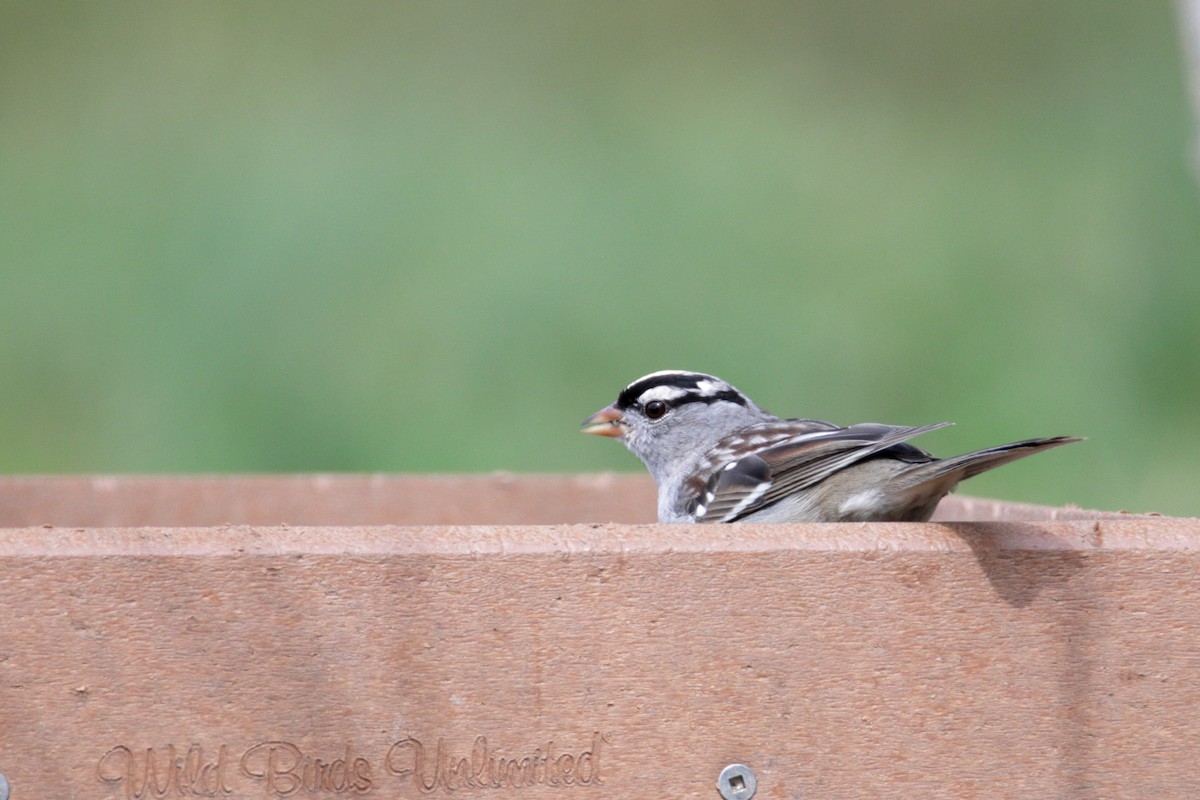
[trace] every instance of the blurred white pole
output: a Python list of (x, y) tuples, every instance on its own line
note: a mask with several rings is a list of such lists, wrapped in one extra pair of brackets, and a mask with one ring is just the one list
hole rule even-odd
[(1186, 86), (1193, 114), (1193, 130), (1189, 156), (1194, 173), (1200, 178), (1200, 0), (1176, 0), (1179, 15), (1186, 72)]

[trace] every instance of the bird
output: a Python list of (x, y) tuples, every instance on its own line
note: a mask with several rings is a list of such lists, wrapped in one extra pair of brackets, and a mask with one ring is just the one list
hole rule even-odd
[(726, 381), (705, 373), (666, 369), (641, 377), (622, 389), (616, 401), (584, 420), (582, 432), (618, 439), (645, 464), (658, 485), (657, 516), (664, 523), (927, 521), (942, 498), (968, 478), (1025, 456), (1083, 440), (1068, 436), (1027, 439), (942, 459), (909, 443), (909, 439), (952, 424), (943, 422), (912, 427), (863, 422), (845, 427), (815, 419), (783, 419), (764, 410)]

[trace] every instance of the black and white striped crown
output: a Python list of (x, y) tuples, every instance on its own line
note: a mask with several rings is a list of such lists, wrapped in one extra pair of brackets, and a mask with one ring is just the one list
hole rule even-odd
[(624, 410), (656, 400), (664, 402), (673, 407), (692, 402), (697, 402), (709, 404), (721, 401), (731, 402), (744, 406), (748, 405), (747, 399), (735, 388), (717, 377), (703, 373), (670, 370), (652, 373), (633, 382), (620, 393), (616, 404), (618, 409)]

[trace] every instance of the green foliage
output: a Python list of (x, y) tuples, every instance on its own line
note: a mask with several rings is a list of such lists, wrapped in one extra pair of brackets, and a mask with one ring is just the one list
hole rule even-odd
[(214, 3), (6, 3), (0, 7), (0, 469), (9, 472), (369, 471), (581, 471), (641, 468), (621, 447), (577, 434), (577, 424), (639, 374), (666, 367), (714, 371), (780, 414), (915, 424), (950, 419), (960, 424), (920, 442), (941, 455), (1034, 435), (1082, 434), (1091, 440), (972, 480), (969, 493), (1040, 502), (1197, 515), (1200, 206), (1187, 159), (1190, 125), (1170, 4), (1064, 1), (849, 4), (776, 2)]

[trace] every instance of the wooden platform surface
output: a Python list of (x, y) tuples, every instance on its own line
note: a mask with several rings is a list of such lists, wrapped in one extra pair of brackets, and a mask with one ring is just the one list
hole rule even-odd
[[(263, 797), (715, 798), (719, 770), (737, 761), (755, 770), (759, 798), (1183, 798), (1200, 796), (1200, 578), (1200, 521), (1100, 514), (964, 501), (951, 514), (1007, 520), (885, 525), (671, 526), (612, 524), (602, 517), (645, 514), (645, 482), (623, 477), (423, 479), (419, 478), (259, 478), (258, 492), (217, 479), (0, 479), (0, 623), (0, 771), (12, 785), (12, 798)], [(537, 498), (536, 512), (552, 516), (545, 493), (558, 496), (560, 520), (521, 519), (521, 499)], [(398, 504), (407, 510), (388, 526), (373, 520)], [(448, 509), (438, 507), (474, 485), (476, 496)]]
[[(359, 475), (349, 474), (207, 476), (0, 476), (0, 528), (53, 524), (60, 527), (209, 526), (228, 524), (352, 525), (553, 524), (580, 522), (654, 523), (655, 519), (655, 486), (646, 474), (606, 474), (565, 476), (496, 474), (476, 475)], [(934, 518), (974, 521), (1128, 518), (1123, 514), (992, 501), (953, 495), (945, 499)]]

